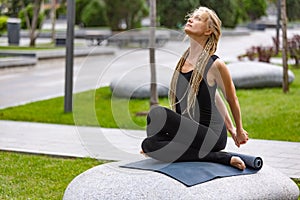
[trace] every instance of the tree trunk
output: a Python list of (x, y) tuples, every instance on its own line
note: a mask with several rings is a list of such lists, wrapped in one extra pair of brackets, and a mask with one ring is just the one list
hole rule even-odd
[(35, 0), (34, 2), (33, 17), (31, 25), (30, 36), (30, 46), (35, 46), (35, 42), (37, 37), (36, 30), (38, 22), (38, 19), (40, 11), (42, 0)]
[(56, 0), (52, 0), (51, 9), (51, 35), (52, 41), (55, 45), (55, 36), (56, 32), (55, 32), (56, 16)]
[(150, 34), (149, 43), (150, 47), (149, 49), (150, 61), (151, 79), (150, 94), (151, 92), (150, 99), (150, 107), (158, 104), (158, 95), (157, 90), (156, 75), (155, 56), (155, 37), (156, 19), (156, 0), (150, 0), (150, 18), (151, 22), (150, 27)]
[(284, 93), (287, 93), (289, 90), (288, 73), (287, 55), (288, 48), (287, 43), (287, 23), (286, 6), (286, 0), (281, 0), (281, 10), (282, 28), (282, 44), (283, 44), (282, 48), (282, 52), (283, 70), (283, 81), (282, 88)]

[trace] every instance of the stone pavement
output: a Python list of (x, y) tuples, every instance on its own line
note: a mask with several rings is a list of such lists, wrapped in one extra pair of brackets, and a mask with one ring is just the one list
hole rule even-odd
[[(86, 127), (63, 125), (35, 123), (8, 121), (0, 121), (0, 148), (1, 150), (60, 156), (75, 157), (91, 157), (99, 159), (114, 160), (122, 160), (120, 161), (140, 159), (144, 158), (139, 154), (141, 141), (146, 135), (145, 131), (138, 131), (118, 129), (111, 129), (96, 127)], [(265, 164), (275, 168), (292, 178), (300, 178), (300, 143), (252, 139), (245, 145), (239, 148), (236, 148), (231, 138), (228, 138), (227, 151), (239, 152), (262, 157)]]

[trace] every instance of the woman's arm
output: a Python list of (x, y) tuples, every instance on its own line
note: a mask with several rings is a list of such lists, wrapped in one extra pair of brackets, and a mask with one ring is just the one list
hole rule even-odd
[(228, 103), (235, 122), (236, 128), (236, 137), (238, 145), (236, 146), (239, 146), (239, 144), (244, 144), (247, 142), (248, 138), (248, 134), (243, 128), (242, 123), (242, 119), (241, 115), (239, 102), (237, 97), (236, 94), (235, 87), (232, 81), (231, 75), (230, 75), (229, 71), (224, 62), (220, 61), (220, 59), (217, 59), (215, 63), (216, 65), (217, 70), (214, 70), (214, 74), (215, 80), (217, 84), (221, 89), (224, 96)]
[(235, 129), (235, 128), (231, 119), (231, 117), (230, 117), (226, 106), (217, 89), (215, 96), (215, 99), (216, 105), (219, 111), (224, 119), (227, 130), (231, 133), (233, 133)]
[(229, 132), (231, 135), (236, 145), (237, 146), (238, 146), (239, 148), (240, 144), (237, 137), (236, 130), (230, 116), (226, 106), (218, 91), (216, 91), (215, 100), (216, 100), (216, 104), (217, 108), (223, 117), (225, 122), (226, 127)]

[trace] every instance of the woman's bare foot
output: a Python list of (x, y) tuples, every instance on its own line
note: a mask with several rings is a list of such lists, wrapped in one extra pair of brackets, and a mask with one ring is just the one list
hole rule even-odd
[(148, 155), (142, 150), (140, 150), (140, 154), (141, 154), (146, 157), (148, 157)]
[(240, 157), (234, 156), (232, 156), (230, 161), (230, 165), (237, 168), (241, 170), (244, 170), (246, 167), (245, 163), (243, 161)]

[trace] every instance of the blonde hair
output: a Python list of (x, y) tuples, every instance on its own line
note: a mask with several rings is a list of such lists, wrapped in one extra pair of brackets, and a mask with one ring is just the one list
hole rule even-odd
[[(191, 17), (197, 13), (204, 12), (208, 13), (208, 25), (211, 31), (212, 32), (207, 41), (203, 50), (197, 60), (196, 63), (195, 69), (193, 70), (191, 78), (189, 82), (190, 87), (187, 92), (187, 107), (185, 111), (190, 115), (190, 110), (194, 110), (197, 94), (198, 94), (199, 86), (203, 78), (205, 68), (211, 56), (215, 53), (219, 39), (221, 35), (221, 22), (219, 18), (216, 13), (212, 10), (205, 7), (199, 7), (191, 13), (187, 15), (188, 18)], [(189, 53), (189, 49), (187, 49), (177, 64), (176, 68), (173, 75), (170, 86), (169, 94), (169, 98), (172, 110), (176, 111), (176, 104), (180, 102), (180, 100), (176, 103), (176, 88), (179, 75), (182, 67), (187, 58)]]

